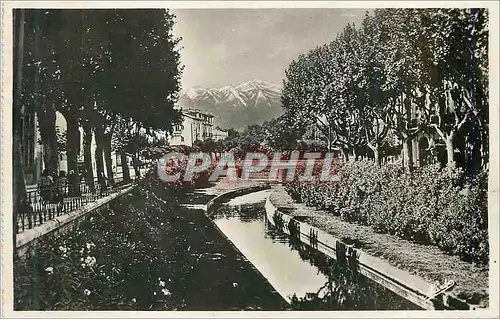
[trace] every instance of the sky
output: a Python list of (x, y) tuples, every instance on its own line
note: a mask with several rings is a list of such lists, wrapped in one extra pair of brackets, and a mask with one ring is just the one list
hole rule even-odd
[(172, 9), (171, 12), (176, 16), (175, 35), (182, 38), (181, 45), (181, 61), (184, 65), (182, 84), (183, 89), (194, 87), (217, 88), (227, 85), (236, 85), (254, 79), (267, 81), (281, 85), (285, 70), (291, 61), (315, 47), (329, 42), (341, 31), (347, 23), (353, 22), (359, 27), (367, 9), (309, 8), (295, 9), (233, 9)]

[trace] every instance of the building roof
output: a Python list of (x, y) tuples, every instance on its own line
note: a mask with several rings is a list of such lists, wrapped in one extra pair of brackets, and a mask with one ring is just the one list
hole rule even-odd
[(188, 115), (201, 114), (208, 117), (213, 117), (215, 116), (208, 112), (195, 109), (182, 109), (182, 113), (185, 115)]

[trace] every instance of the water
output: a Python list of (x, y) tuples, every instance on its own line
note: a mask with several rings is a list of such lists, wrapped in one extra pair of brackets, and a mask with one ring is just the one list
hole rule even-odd
[(344, 263), (336, 261), (323, 254), (313, 250), (308, 246), (276, 229), (267, 221), (264, 206), (265, 200), (271, 191), (267, 190), (237, 197), (221, 207), (213, 217), (216, 225), (254, 266), (263, 274), (274, 288), (296, 309), (330, 309), (355, 310), (368, 309), (372, 310), (385, 309), (419, 309), (417, 306), (361, 275), (350, 266), (348, 262)]

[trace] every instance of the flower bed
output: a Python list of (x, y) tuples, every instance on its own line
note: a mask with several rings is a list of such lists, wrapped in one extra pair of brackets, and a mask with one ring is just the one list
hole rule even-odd
[(202, 212), (185, 209), (178, 205), (178, 189), (171, 188), (151, 175), (132, 192), (113, 202), (107, 207), (94, 212), (71, 230), (52, 235), (41, 240), (35, 250), (24, 259), (16, 259), (14, 263), (14, 306), (16, 310), (229, 310), (252, 309), (277, 310), (283, 308), (285, 302), (274, 292), (272, 288), (212, 226)]
[[(191, 190), (198, 187), (205, 187), (209, 185), (209, 178), (215, 169), (217, 163), (213, 159), (208, 168), (208, 169), (198, 172), (193, 173), (189, 179), (184, 178), (186, 174), (189, 160), (189, 155), (192, 153), (199, 153), (200, 151), (198, 147), (180, 146), (165, 146), (165, 147), (157, 149), (155, 155), (156, 160), (158, 160), (163, 156), (171, 152), (175, 152), (184, 155), (180, 158), (172, 158), (165, 162), (157, 162), (162, 165), (167, 176), (179, 176), (175, 180), (167, 182), (167, 185), (174, 188), (181, 188), (185, 190)], [(158, 169), (152, 174), (158, 179)], [(195, 165), (200, 165), (202, 160), (198, 160)]]
[(466, 176), (460, 168), (448, 167), (441, 169), (435, 165), (425, 166), (410, 173), (402, 168), (394, 165), (386, 165), (380, 168), (370, 161), (358, 161), (345, 164), (337, 170), (341, 180), (336, 183), (323, 183), (319, 181), (304, 183), (297, 181), (285, 183), (286, 190), (294, 199), (307, 205), (327, 210), (346, 221), (371, 226), (378, 232), (390, 234), (419, 243), (436, 245), (445, 252), (459, 256), (464, 260), (480, 264), (487, 264), (489, 256), (487, 215), (487, 172), (482, 172), (473, 177)]
[[(174, 304), (179, 304), (178, 295), (172, 295), (172, 278), (164, 274), (171, 274), (173, 265), (169, 264), (160, 244), (162, 238), (158, 230), (157, 223), (163, 224), (161, 212), (173, 210), (175, 204), (145, 200), (141, 203), (132, 204), (130, 199), (137, 198), (137, 190), (114, 202), (108, 207), (94, 213), (69, 232), (52, 235), (52, 237), (41, 241), (34, 254), (23, 261), (15, 260), (15, 305), (17, 310), (39, 309), (43, 310), (58, 309), (73, 310), (96, 309), (147, 309), (151, 304), (156, 308), (169, 308)], [(178, 254), (183, 248), (181, 242), (174, 241), (168, 254)], [(150, 193), (145, 195), (145, 199), (155, 195)], [(147, 289), (149, 294), (138, 293)], [(164, 227), (168, 230), (171, 226), (167, 223)]]

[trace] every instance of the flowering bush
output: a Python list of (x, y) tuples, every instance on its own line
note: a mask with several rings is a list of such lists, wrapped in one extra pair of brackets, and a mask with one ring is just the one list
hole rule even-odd
[(285, 302), (248, 262), (216, 228), (211, 225), (209, 219), (197, 210), (182, 207), (179, 202), (186, 203), (188, 196), (182, 189), (172, 187), (155, 177), (154, 171), (150, 171), (132, 192), (110, 202), (108, 206), (92, 212), (69, 229), (40, 238), (33, 251), (14, 261), (14, 310), (223, 310), (247, 309), (278, 310), (286, 307)]
[[(101, 210), (97, 211), (70, 230), (52, 235), (50, 240), (42, 240), (35, 249), (25, 260), (15, 259), (14, 276), (15, 310), (83, 310), (87, 309), (102, 310), (112, 309), (125, 310), (146, 310), (150, 309), (163, 310), (171, 310), (183, 306), (182, 295), (173, 293), (181, 290), (182, 285), (176, 279), (176, 266), (172, 261), (187, 248), (187, 244), (174, 238), (167, 240), (158, 229), (161, 224), (164, 233), (174, 229), (169, 226), (167, 212), (173, 210), (175, 203), (158, 200), (153, 192), (141, 188)], [(132, 199), (145, 198), (140, 202), (133, 203)]]
[(307, 205), (325, 209), (346, 221), (372, 226), (378, 232), (392, 234), (405, 239), (420, 243), (436, 245), (448, 253), (460, 256), (464, 260), (484, 264), (488, 263), (487, 184), (488, 171), (482, 172), (473, 177), (469, 177), (459, 168), (451, 166), (442, 169), (437, 165), (430, 165), (417, 169), (411, 173), (396, 165), (385, 165), (381, 167), (370, 161), (358, 161), (349, 163), (338, 169), (340, 182), (326, 184), (319, 181), (304, 183), (297, 181), (286, 183), (285, 188), (294, 199)]
[[(165, 182), (168, 186), (177, 188), (186, 189), (194, 189), (192, 188), (207, 186), (209, 183), (209, 178), (215, 169), (217, 165), (216, 161), (212, 161), (208, 169), (198, 172), (193, 173), (191, 177), (187, 181), (185, 178), (186, 171), (188, 166), (189, 158), (186, 153), (181, 159), (170, 159), (166, 162), (164, 167), (165, 171), (168, 176), (174, 176), (179, 174), (179, 178), (174, 181), (170, 182)], [(197, 161), (196, 165), (200, 165), (201, 163)]]

